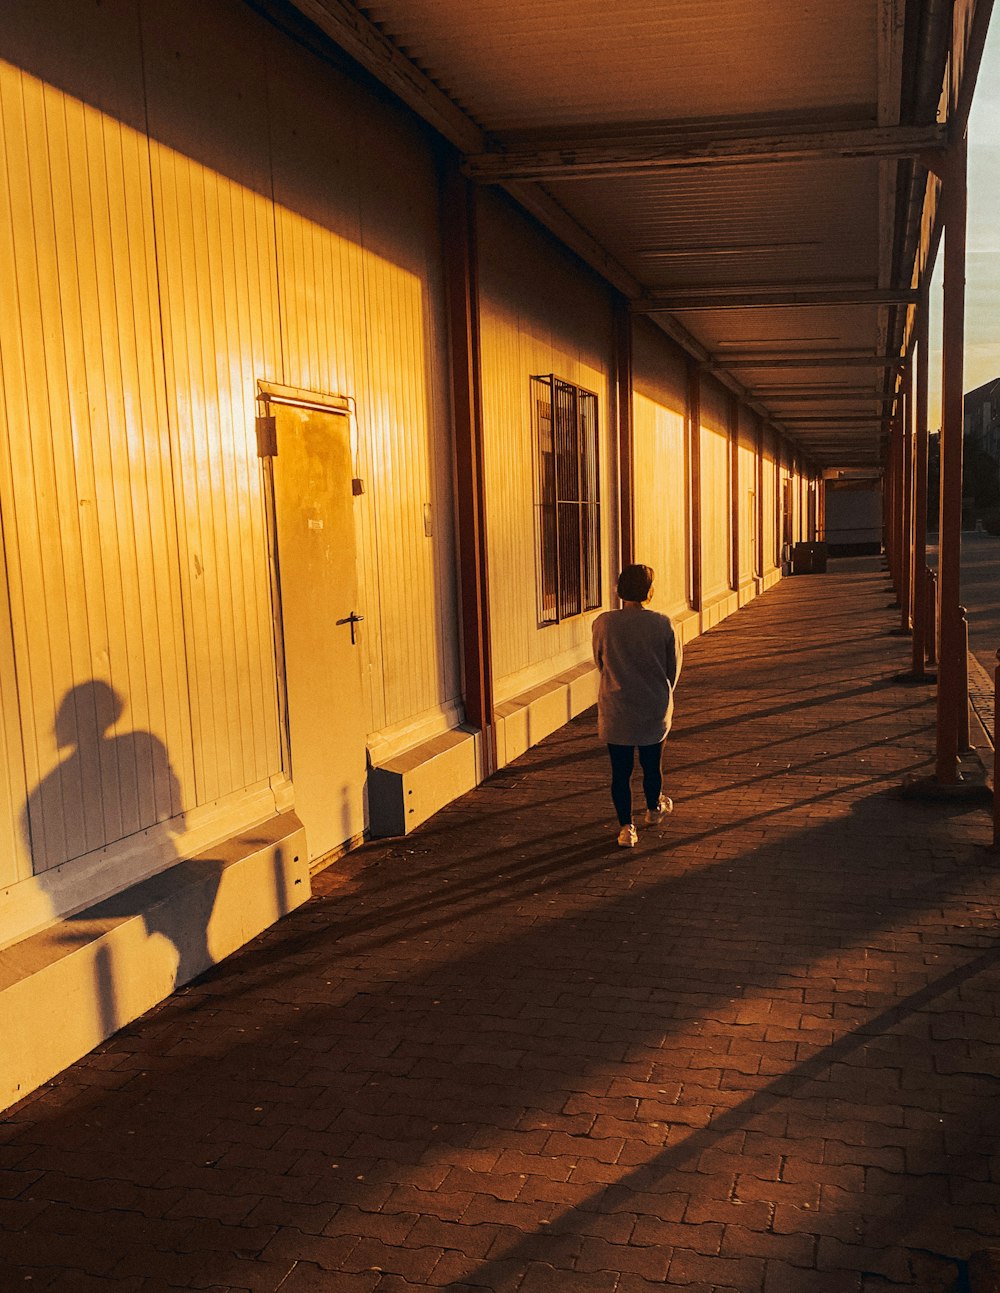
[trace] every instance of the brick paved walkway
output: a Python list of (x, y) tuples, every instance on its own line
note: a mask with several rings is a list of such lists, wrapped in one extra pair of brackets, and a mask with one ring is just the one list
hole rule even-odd
[(982, 808), (900, 801), (891, 792), (905, 774), (929, 768), (933, 693), (892, 683), (909, 659), (876, 564), (860, 562), (785, 583), (689, 648), (667, 774), (678, 807), (660, 835), (645, 829), (631, 854), (614, 848), (605, 759), (587, 714), (404, 840), (369, 846), (318, 879), (318, 897), (248, 949), (114, 1039), (0, 1122), (0, 1283), (4, 1289), (400, 1292), (412, 1289), (641, 1293), (666, 1286), (706, 1293), (854, 1293), (858, 1290), (961, 1289), (961, 1258), (1000, 1238), (1000, 1065), (998, 904), (1000, 881)]

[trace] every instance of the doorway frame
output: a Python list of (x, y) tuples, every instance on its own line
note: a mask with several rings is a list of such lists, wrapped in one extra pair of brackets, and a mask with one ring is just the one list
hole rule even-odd
[[(286, 670), (283, 611), (273, 459), (278, 453), (274, 415), (270, 410), (275, 406), (285, 406), (345, 417), (348, 421), (353, 493), (357, 496), (363, 493), (363, 484), (357, 474), (358, 443), (355, 397), (285, 385), (258, 378), (256, 400), (259, 411), (256, 420), (257, 453), (261, 462), (265, 526), (267, 541), (273, 636), (282, 769), (285, 776), (293, 783), (290, 719)], [(343, 851), (353, 847), (354, 841), (344, 841)]]

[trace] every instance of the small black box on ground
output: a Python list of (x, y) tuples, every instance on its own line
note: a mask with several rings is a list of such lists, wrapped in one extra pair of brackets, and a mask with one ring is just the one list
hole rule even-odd
[(823, 542), (798, 542), (792, 546), (791, 557), (791, 575), (826, 573), (827, 563), (827, 545)]

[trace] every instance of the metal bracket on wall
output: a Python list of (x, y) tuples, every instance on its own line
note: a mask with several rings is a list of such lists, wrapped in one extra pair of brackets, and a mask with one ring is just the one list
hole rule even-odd
[(257, 443), (257, 455), (261, 458), (277, 456), (278, 449), (277, 444), (276, 419), (274, 415), (256, 416), (255, 422)]

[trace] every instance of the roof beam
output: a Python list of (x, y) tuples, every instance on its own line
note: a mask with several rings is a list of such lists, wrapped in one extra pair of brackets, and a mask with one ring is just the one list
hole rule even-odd
[(822, 285), (791, 285), (783, 287), (689, 287), (650, 293), (633, 303), (633, 310), (641, 314), (698, 310), (723, 310), (727, 309), (891, 305), (916, 303), (918, 293), (912, 289), (861, 289)]
[(462, 152), (477, 152), (487, 147), (488, 140), (468, 115), (441, 90), (349, 0), (294, 0), (295, 5), (316, 26)]
[[(953, 108), (950, 114), (953, 132), (959, 137), (964, 136), (968, 125), (968, 120), (992, 14), (994, 0), (976, 0), (971, 22), (965, 33), (965, 46), (961, 61), (960, 84), (953, 88)], [(953, 52), (953, 64), (958, 64)]]
[(821, 429), (828, 427), (840, 427), (861, 430), (869, 429), (876, 430), (881, 427), (881, 419), (877, 417), (864, 417), (857, 415), (838, 414), (826, 415), (782, 415), (781, 421), (790, 427), (806, 429), (811, 426)]
[(836, 128), (786, 130), (740, 130), (710, 134), (696, 129), (681, 133), (675, 127), (669, 135), (650, 138), (647, 127), (640, 127), (645, 137), (639, 137), (636, 128), (623, 124), (606, 128), (610, 142), (596, 143), (591, 140), (550, 141), (527, 149), (511, 148), (503, 152), (483, 152), (465, 157), (464, 170), (469, 177), (485, 183), (500, 183), (509, 180), (559, 180), (628, 177), (682, 168), (867, 157), (888, 158), (909, 157), (944, 149), (947, 144), (947, 127), (942, 125), (918, 126), (848, 126)]
[(900, 366), (903, 361), (899, 356), (873, 355), (857, 352), (810, 354), (796, 354), (787, 350), (774, 352), (716, 352), (711, 367), (732, 367), (777, 369), (806, 367), (813, 368), (839, 368), (846, 367), (891, 368)]
[[(482, 153), (491, 142), (474, 121), (349, 0), (292, 0), (298, 9), (321, 31), (463, 153)], [(641, 294), (643, 286), (558, 204), (542, 188), (512, 182), (503, 186), (514, 200), (629, 299)]]
[(541, 187), (531, 185), (510, 183), (503, 186), (510, 196), (562, 242), (630, 300), (642, 295), (643, 287), (624, 267), (620, 265), (598, 241), (573, 219), (565, 209)]
[(817, 391), (813, 390), (774, 389), (755, 387), (754, 392), (760, 400), (771, 401), (778, 400), (798, 403), (846, 400), (852, 401), (883, 402), (895, 399), (895, 394), (886, 395), (885, 391), (848, 389)]
[[(877, 118), (879, 127), (898, 127), (900, 120), (905, 0), (878, 0), (877, 74)], [(897, 239), (897, 188), (900, 177), (898, 160), (882, 157), (878, 166), (878, 286), (883, 289), (892, 285), (892, 271)], [(892, 312), (889, 306), (879, 308), (877, 324), (878, 349), (887, 347)]]

